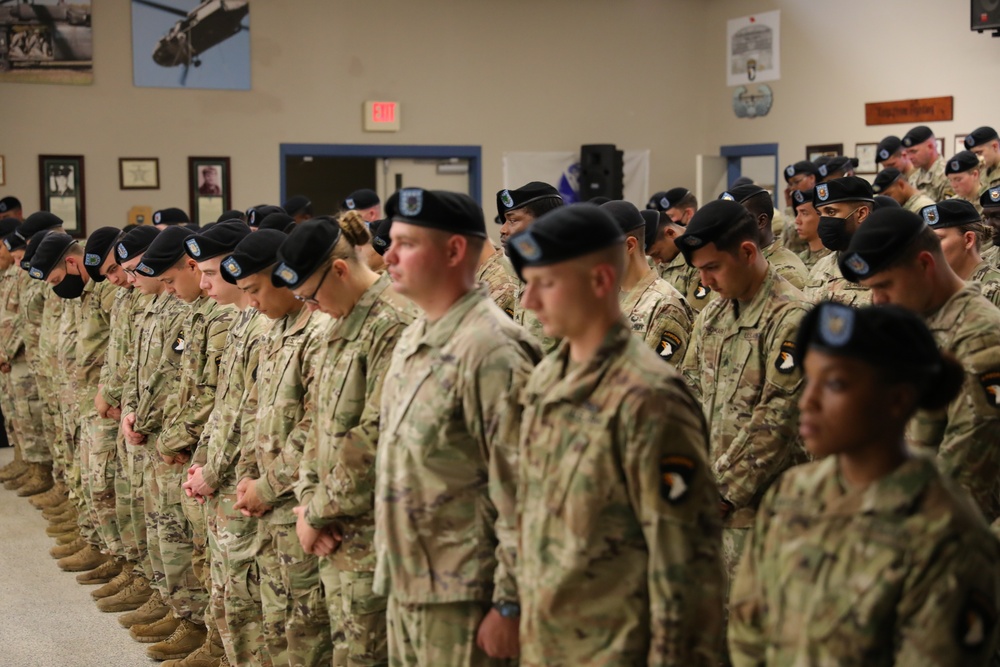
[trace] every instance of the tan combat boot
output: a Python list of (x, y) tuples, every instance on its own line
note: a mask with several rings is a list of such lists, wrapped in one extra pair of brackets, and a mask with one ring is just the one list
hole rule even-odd
[(205, 627), (197, 624), (188, 619), (182, 619), (180, 623), (170, 637), (147, 648), (147, 656), (156, 660), (183, 659), (201, 647), (205, 642), (207, 632)]
[(18, 458), (2, 468), (0, 468), (0, 482), (6, 482), (19, 476), (28, 470), (28, 464), (23, 460)]
[(137, 625), (147, 625), (155, 622), (165, 617), (170, 611), (169, 606), (164, 603), (158, 591), (154, 591), (151, 597), (140, 607), (134, 611), (123, 614), (118, 619), (119, 624), (123, 627), (127, 629)]
[(99, 549), (93, 545), (89, 544), (76, 553), (63, 559), (57, 560), (57, 565), (63, 570), (69, 572), (83, 572), (92, 570), (103, 564), (112, 558), (109, 556), (101, 553)]
[(97, 601), (97, 608), (103, 612), (120, 612), (136, 610), (149, 599), (152, 594), (152, 590), (147, 580), (140, 575), (136, 575), (134, 579), (128, 586), (112, 596), (102, 598)]
[(24, 497), (34, 496), (45, 492), (53, 488), (54, 482), (52, 476), (52, 468), (51, 464), (28, 464), (33, 469), (27, 474), (31, 475), (30, 479), (22, 486), (16, 492), (18, 496)]
[(98, 589), (91, 592), (91, 596), (96, 600), (112, 596), (116, 594), (131, 584), (134, 579), (134, 564), (129, 562), (125, 562), (120, 573), (109, 582)]
[(18, 489), (26, 483), (31, 477), (32, 468), (30, 464), (26, 464), (25, 469), (17, 476), (11, 479), (4, 481), (3, 484), (4, 488), (8, 490), (14, 490)]
[(224, 647), (218, 630), (214, 626), (208, 630), (204, 644), (184, 658), (179, 660), (169, 660), (162, 663), (161, 667), (219, 667), (226, 656)]
[(169, 639), (184, 620), (177, 616), (168, 607), (168, 613), (158, 620), (143, 624), (135, 624), (130, 627), (129, 633), (132, 638), (141, 643), (156, 643)]
[(108, 560), (96, 568), (88, 572), (84, 572), (76, 577), (77, 582), (83, 585), (87, 585), (104, 584), (109, 582), (121, 572), (124, 559), (118, 558), (109, 558)]
[(60, 523), (53, 523), (48, 526), (45, 531), (48, 536), (53, 537), (57, 537), (69, 533), (77, 532), (78, 528), (76, 521), (65, 521)]
[(62, 545), (71, 544), (81, 537), (78, 531), (74, 532), (68, 533), (56, 537), (56, 545)]
[(68, 501), (64, 501), (64, 502), (54, 507), (42, 509), (42, 516), (49, 521), (53, 520), (64, 515), (72, 514), (75, 516), (77, 512), (76, 508)]
[(55, 559), (61, 559), (73, 555), (88, 545), (82, 537), (77, 537), (76, 539), (67, 544), (57, 545), (50, 550), (50, 555)]
[(64, 486), (56, 485), (50, 489), (51, 493), (39, 494), (28, 499), (29, 503), (37, 509), (42, 510), (47, 508), (54, 507), (69, 501), (69, 496)]

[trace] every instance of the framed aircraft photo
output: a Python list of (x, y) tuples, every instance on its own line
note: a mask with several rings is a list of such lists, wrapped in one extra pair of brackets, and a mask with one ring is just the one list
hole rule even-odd
[(824, 156), (833, 157), (843, 154), (843, 143), (836, 144), (812, 145), (806, 146), (806, 159), (810, 161), (815, 161), (817, 157)]
[(190, 208), (193, 221), (200, 226), (216, 221), (223, 212), (231, 208), (230, 177), (230, 159), (226, 157), (188, 157)]
[(63, 220), (65, 232), (77, 238), (86, 237), (85, 212), (85, 203), (84, 156), (69, 156), (39, 155), (39, 176), (41, 209), (50, 212)]
[(119, 170), (120, 190), (154, 190), (160, 188), (158, 158), (119, 158)]
[(134, 86), (142, 87), (249, 90), (251, 86), (250, 69), (249, 0), (131, 0), (133, 71)]

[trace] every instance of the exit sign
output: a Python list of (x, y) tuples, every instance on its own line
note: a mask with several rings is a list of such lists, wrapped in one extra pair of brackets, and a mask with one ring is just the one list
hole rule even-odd
[(400, 108), (398, 102), (382, 101), (366, 101), (364, 107), (363, 130), (368, 131), (400, 131)]

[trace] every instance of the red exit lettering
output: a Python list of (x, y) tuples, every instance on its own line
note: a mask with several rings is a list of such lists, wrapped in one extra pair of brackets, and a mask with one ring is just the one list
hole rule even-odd
[(396, 116), (396, 103), (392, 102), (376, 102), (372, 104), (372, 121), (376, 123), (394, 123)]

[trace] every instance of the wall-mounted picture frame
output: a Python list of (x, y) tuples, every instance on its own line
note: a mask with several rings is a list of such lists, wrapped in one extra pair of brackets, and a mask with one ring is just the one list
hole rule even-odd
[(942, 137), (936, 138), (936, 142), (939, 155), (945, 156), (945, 139)]
[(230, 157), (188, 157), (190, 205), (191, 218), (196, 224), (203, 225), (216, 220), (225, 211), (231, 209), (230, 174)]
[(967, 150), (965, 143), (966, 134), (956, 134), (954, 142), (954, 150), (956, 154), (962, 151)]
[(0, 186), (6, 185), (5, 168), (5, 159), (3, 155), (0, 155)]
[(876, 161), (878, 145), (878, 143), (865, 143), (856, 143), (855, 156), (858, 160), (858, 166), (855, 171), (858, 174), (876, 174), (878, 171), (878, 165)]
[(160, 189), (159, 170), (159, 163), (158, 158), (119, 158), (119, 177), (121, 190), (155, 190)]
[(39, 155), (39, 176), (41, 209), (51, 212), (63, 220), (65, 232), (76, 238), (86, 238), (84, 155)]
[(831, 157), (839, 155), (843, 155), (843, 143), (837, 143), (835, 144), (811, 145), (806, 145), (806, 159), (812, 161), (821, 156), (827, 156)]

